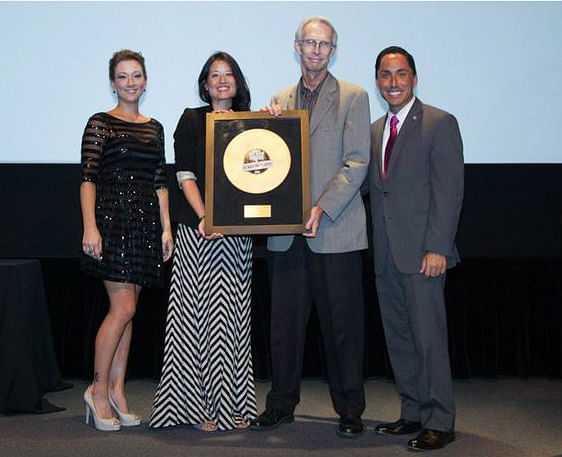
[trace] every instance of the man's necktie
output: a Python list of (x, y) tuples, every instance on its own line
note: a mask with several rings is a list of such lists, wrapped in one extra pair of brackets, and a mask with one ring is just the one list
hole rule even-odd
[(395, 142), (397, 135), (397, 129), (398, 119), (394, 114), (390, 121), (390, 135), (386, 145), (385, 151), (383, 171), (383, 178), (386, 178), (387, 171), (392, 151), (392, 148)]

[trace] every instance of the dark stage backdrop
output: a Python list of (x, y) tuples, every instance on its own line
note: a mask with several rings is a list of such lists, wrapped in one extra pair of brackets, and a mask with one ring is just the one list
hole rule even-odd
[[(532, 375), (562, 377), (562, 321), (560, 283), (560, 262), (554, 259), (516, 260), (482, 259), (472, 258), (464, 261), (448, 273), (446, 289), (450, 355), (453, 375), (457, 377), (514, 375), (524, 377)], [(107, 310), (107, 297), (100, 281), (79, 273), (77, 259), (45, 259), (41, 261), (56, 354), (62, 376), (91, 378), (93, 363), (93, 347), (96, 331)], [(143, 290), (135, 320), (129, 367), (129, 376), (159, 378), (161, 368), (168, 292), (167, 288), (162, 290), (148, 289)], [(255, 376), (262, 381), (270, 376), (269, 341), (269, 313), (270, 307), (266, 257), (259, 249), (253, 267), (252, 308), (252, 349)], [(391, 376), (377, 300), (371, 259), (364, 255), (365, 319), (365, 348), (364, 368), (366, 377)], [(316, 316), (313, 312), (309, 325), (305, 350), (303, 376), (324, 377), (323, 347)]]
[[(466, 164), (465, 197), (458, 239), (462, 257), (509, 258), (541, 257), (551, 258), (560, 256), (560, 238), (562, 207), (562, 164), (536, 165), (482, 165)], [(0, 164), (0, 215), (1, 219), (0, 257), (25, 258), (47, 258), (76, 257), (80, 249), (81, 227), (79, 200), (80, 169), (78, 164)], [(168, 174), (172, 211), (179, 195), (174, 178), (173, 169), (170, 165)]]
[[(560, 251), (562, 200), (562, 165), (473, 165), (467, 164), (465, 198), (458, 238), (463, 262), (448, 273), (446, 289), (451, 361), (454, 377), (514, 375), (523, 376), (536, 375), (562, 377), (562, 317)], [(100, 282), (79, 273), (77, 256), (80, 248), (81, 226), (78, 194), (80, 175), (79, 165), (40, 165), (0, 164), (0, 258), (37, 258), (41, 260), (46, 294), (57, 357), (62, 375), (90, 378), (93, 364), (93, 342), (97, 328), (107, 309), (107, 299)], [(161, 365), (168, 290), (144, 289), (136, 316), (129, 371), (130, 376), (159, 378)], [(260, 379), (269, 378), (269, 296), (267, 258), (263, 237), (255, 239), (252, 327), (253, 358), (256, 376)], [(365, 376), (391, 376), (377, 302), (371, 254), (364, 252), (365, 322)], [(303, 375), (318, 377), (323, 376), (322, 344), (315, 315), (310, 320)], [(169, 181), (172, 211), (177, 200), (176, 186), (170, 166)]]

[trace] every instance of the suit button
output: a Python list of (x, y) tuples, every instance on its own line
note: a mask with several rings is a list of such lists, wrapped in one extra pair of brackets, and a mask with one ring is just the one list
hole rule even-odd
[(388, 197), (389, 196), (389, 192), (387, 191), (383, 191), (383, 195), (384, 197)]

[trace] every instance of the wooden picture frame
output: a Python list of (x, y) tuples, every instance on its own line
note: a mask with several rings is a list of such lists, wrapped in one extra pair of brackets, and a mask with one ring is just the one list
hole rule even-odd
[(309, 118), (306, 110), (284, 111), (281, 116), (272, 116), (266, 112), (244, 112), (208, 113), (206, 121), (206, 162), (205, 233), (220, 233), (228, 235), (275, 234), (303, 233), (310, 210)]

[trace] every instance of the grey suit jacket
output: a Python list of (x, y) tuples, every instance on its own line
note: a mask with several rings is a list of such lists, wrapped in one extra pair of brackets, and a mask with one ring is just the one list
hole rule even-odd
[[(368, 96), (366, 92), (358, 86), (336, 79), (329, 73), (320, 91), (310, 122), (310, 180), (312, 205), (323, 207), (324, 213), (316, 237), (306, 239), (311, 251), (318, 253), (336, 253), (360, 250), (367, 248), (366, 220), (363, 202), (360, 193), (360, 187), (367, 174), (370, 154), (370, 141), (369, 128), (370, 118)], [(292, 86), (274, 96), (280, 103), (283, 110), (297, 109), (297, 86)], [(285, 251), (289, 249), (294, 239), (292, 235), (268, 237), (268, 249), (275, 251)]]
[(455, 240), (463, 196), (464, 172), (462, 140), (456, 119), (453, 115), (416, 100), (402, 126), (393, 148), (386, 179), (382, 179), (382, 141), (386, 115), (373, 123), (371, 128), (372, 146), (372, 165), (369, 171), (369, 185), (373, 227), (375, 269), (378, 274), (384, 272), (388, 246), (399, 271), (406, 274), (414, 274), (419, 272), (424, 255), (428, 252), (435, 252), (446, 256), (448, 268), (454, 266), (459, 259)]

